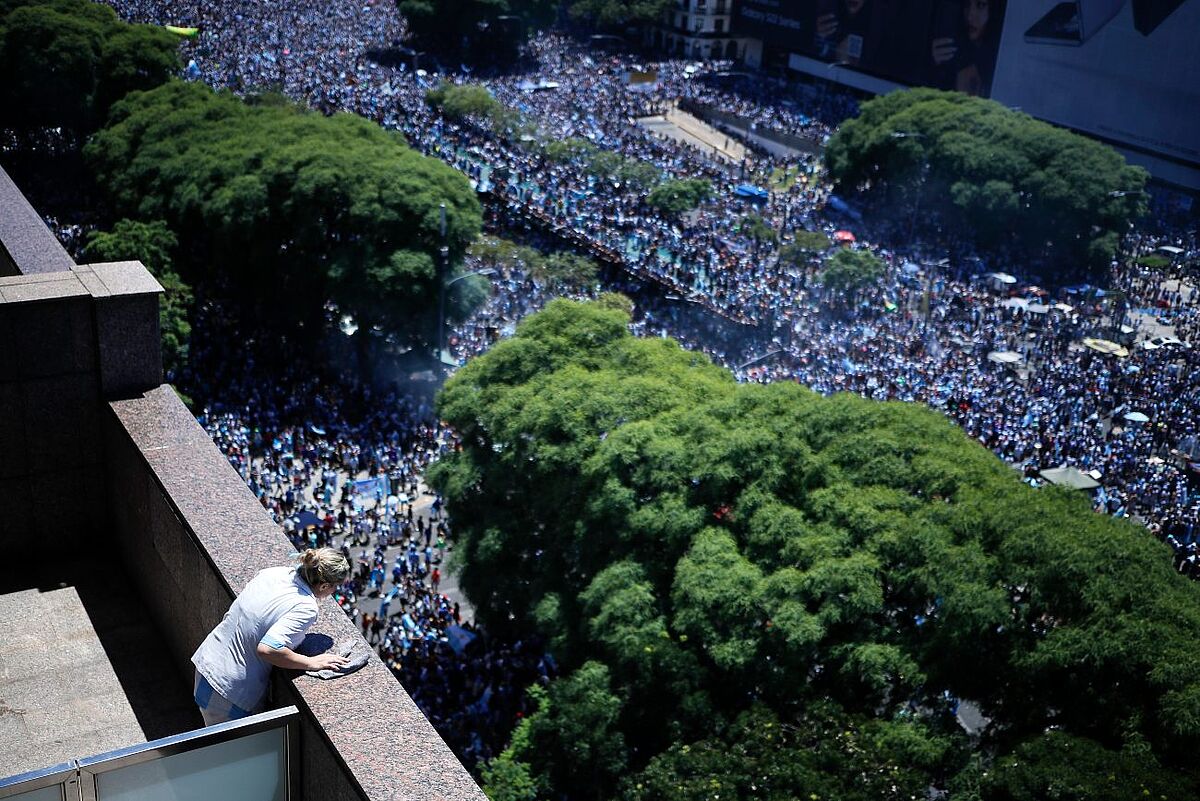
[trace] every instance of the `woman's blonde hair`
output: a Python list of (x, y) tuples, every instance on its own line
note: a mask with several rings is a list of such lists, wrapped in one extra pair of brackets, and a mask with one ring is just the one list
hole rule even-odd
[(350, 575), (350, 565), (342, 553), (332, 548), (323, 547), (315, 549), (307, 549), (299, 555), (299, 564), (296, 570), (311, 588), (323, 583), (340, 584)]

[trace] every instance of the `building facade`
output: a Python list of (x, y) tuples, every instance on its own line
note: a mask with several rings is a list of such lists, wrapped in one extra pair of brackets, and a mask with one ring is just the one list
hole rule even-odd
[(646, 28), (646, 43), (676, 57), (700, 59), (718, 59), (741, 60), (745, 55), (746, 39), (732, 34), (733, 10), (733, 0), (676, 0), (676, 5), (664, 12), (659, 24)]

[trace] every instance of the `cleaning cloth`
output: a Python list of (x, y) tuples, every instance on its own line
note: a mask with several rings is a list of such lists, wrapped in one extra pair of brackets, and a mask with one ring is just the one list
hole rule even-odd
[(355, 644), (354, 640), (346, 640), (333, 649), (334, 653), (349, 659), (348, 663), (343, 667), (335, 669), (325, 669), (318, 671), (306, 671), (307, 675), (323, 679), (332, 679), (347, 675), (361, 669), (367, 662), (369, 658), (369, 651), (364, 650), (356, 655), (352, 655)]

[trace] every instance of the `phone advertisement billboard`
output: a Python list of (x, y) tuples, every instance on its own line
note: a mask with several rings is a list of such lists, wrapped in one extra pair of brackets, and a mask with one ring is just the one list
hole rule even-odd
[(743, 0), (737, 8), (739, 26), (744, 33), (763, 40), (769, 46), (899, 83), (955, 89), (978, 95), (988, 95), (993, 77), (1005, 14), (1006, 0)]
[(1131, 160), (1148, 166), (1153, 174), (1173, 182), (1200, 187), (1200, 0), (836, 0), (742, 0), (736, 11), (740, 33), (761, 39), (765, 47), (786, 55), (789, 66), (819, 75), (822, 63), (832, 73), (845, 69), (897, 84), (930, 86), (990, 97), (1041, 119), (1086, 133), (1124, 147)]
[(1076, 0), (1072, 2), (1042, 2), (1038, 0), (1010, 0), (991, 91), (992, 98), (1038, 117), (1138, 150), (1192, 165), (1200, 164), (1200, 0)]

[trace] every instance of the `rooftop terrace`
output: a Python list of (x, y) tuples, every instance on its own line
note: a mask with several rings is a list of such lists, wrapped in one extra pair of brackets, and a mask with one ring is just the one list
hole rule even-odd
[[(293, 547), (162, 377), (158, 322), (159, 284), (139, 262), (75, 265), (8, 177), (0, 170), (0, 506), (0, 542), (11, 565), (28, 565), (0, 583), (0, 777), (184, 732), (200, 724), (191, 702), (192, 671), (189, 656), (257, 570), (289, 561)], [(477, 785), (374, 652), (364, 669), (328, 683), (276, 669), (267, 708), (297, 707), (298, 715), (299, 779), (294, 799), (484, 799)], [(339, 642), (362, 635), (335, 603), (325, 600), (313, 631)]]

